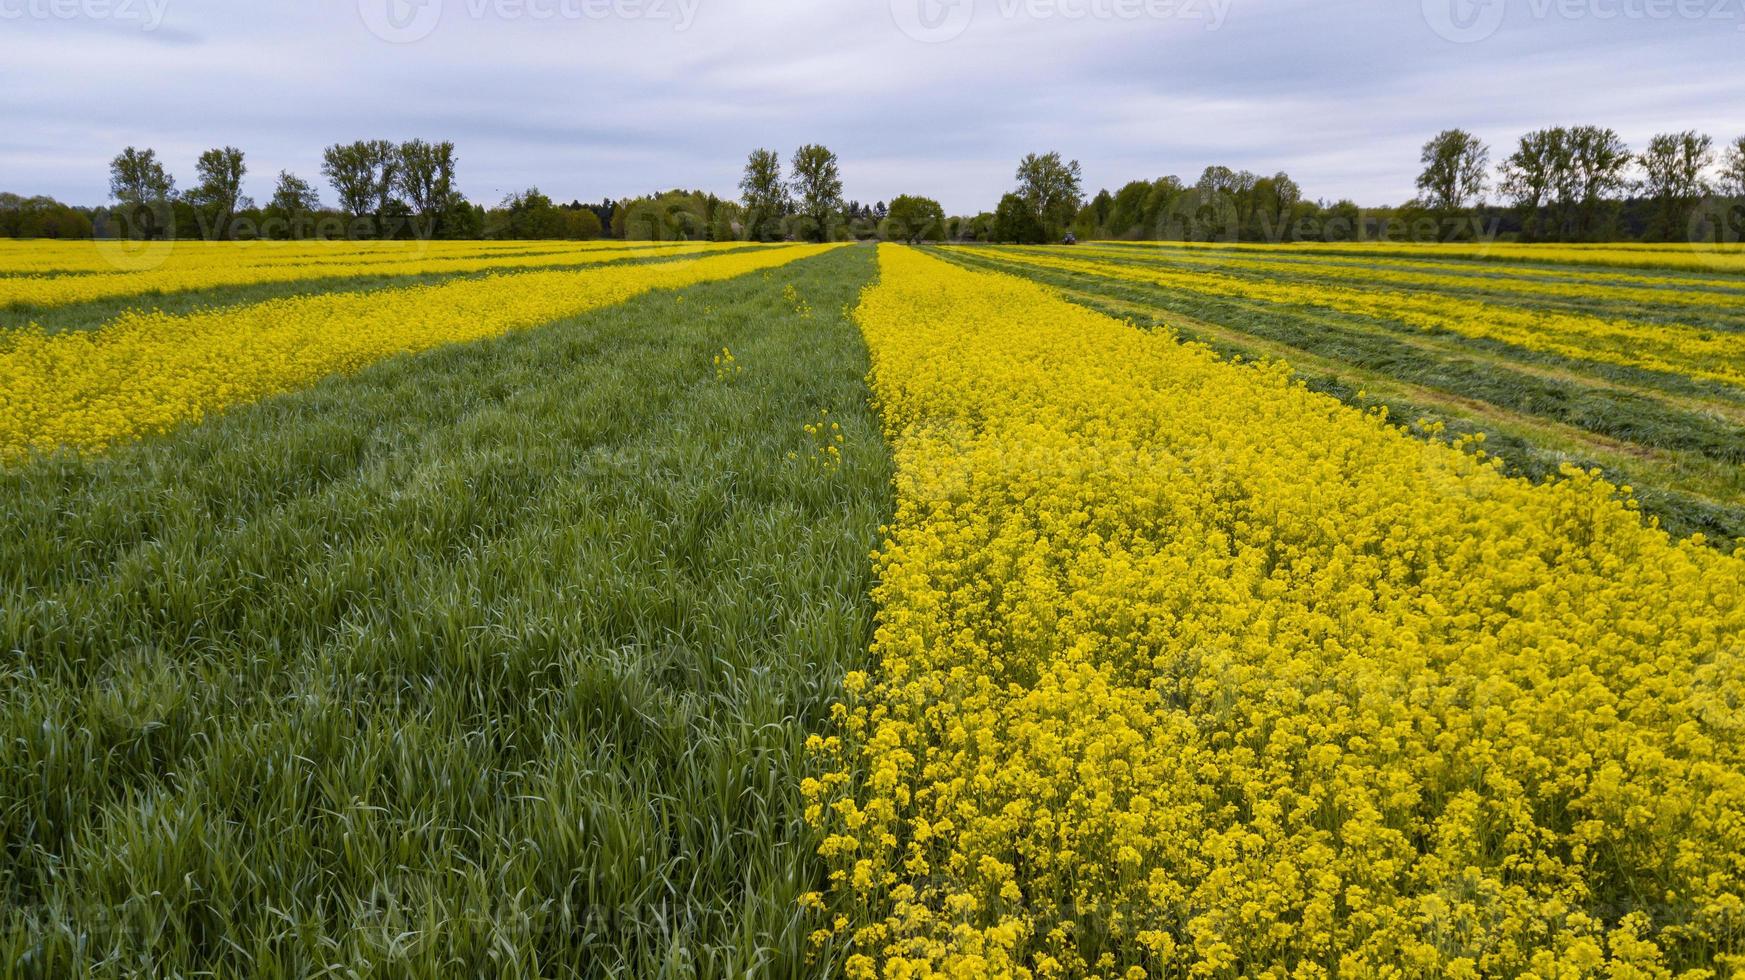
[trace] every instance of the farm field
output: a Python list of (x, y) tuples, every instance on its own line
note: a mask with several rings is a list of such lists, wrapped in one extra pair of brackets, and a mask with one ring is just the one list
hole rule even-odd
[(1565, 467), (1600, 468), (1616, 482), (1632, 486), (1644, 509), (1678, 537), (1701, 532), (1725, 549), (1745, 534), (1745, 278), (1731, 271), (1741, 254), (1684, 248), (1529, 246), (1450, 247), (1358, 246), (1286, 247), (1106, 244), (1078, 248), (954, 249), (941, 253), (974, 267), (1012, 272), (1035, 279), (1094, 309), (1210, 346), (1228, 356), (1286, 361), (1308, 385), (1366, 410), (1385, 406), (1393, 419), (1450, 442), (1483, 437), (1483, 449), (1504, 458), (1513, 472), (1540, 480)]
[(1118, 243), (1049, 247), (464, 242), (200, 246), (0, 245), (0, 975), (847, 977), (1725, 977), (1745, 965), (1745, 522), (1745, 272), (1733, 254), (1674, 248), (1254, 247)]

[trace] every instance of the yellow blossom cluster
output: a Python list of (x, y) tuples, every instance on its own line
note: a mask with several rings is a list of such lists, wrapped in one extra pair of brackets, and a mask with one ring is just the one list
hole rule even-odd
[(784, 287), (783, 298), (794, 310), (797, 314), (804, 318), (811, 318), (812, 310), (809, 304), (798, 292), (794, 284), (789, 284)]
[(712, 359), (716, 380), (722, 382), (731, 381), (742, 375), (744, 370), (729, 348), (724, 347), (719, 354), (715, 355)]
[(390, 290), (325, 293), (177, 316), (154, 312), (131, 312), (98, 329), (50, 334), (38, 329), (0, 332), (0, 389), (8, 393), (4, 411), (0, 411), (0, 461), (66, 446), (92, 452), (120, 440), (169, 429), (219, 408), (306, 386), (326, 375), (354, 370), (382, 357), (502, 334), (617, 303), (644, 292), (724, 279), (782, 265), (830, 246), (788, 246), (661, 263), (505, 274)]
[(872, 354), (872, 384), (896, 463), (897, 510), (878, 559), (876, 669), (849, 675), (829, 732), (810, 741), (826, 772), (801, 786), (832, 880), (819, 933), (850, 977), (1719, 977), (1745, 969), (1745, 558), (1670, 538), (1635, 511), (1625, 491), (1579, 469), (1545, 485), (1509, 477), (1480, 455), (1433, 443), (1295, 383), (1281, 365), (1223, 362), (1206, 349), (1103, 317), (1020, 278), (966, 270), (911, 249), (881, 245), (881, 283), (866, 290), (856, 314)]
[[(838, 423), (830, 419), (828, 409), (820, 409), (818, 421), (804, 426), (804, 430), (808, 437), (810, 449), (804, 458), (810, 463), (826, 470), (834, 470), (841, 465), (841, 448), (846, 440)], [(789, 452), (789, 461), (797, 461), (802, 458), (798, 452)]]
[[(394, 242), (395, 248), (360, 251), (351, 247), (338, 252), (261, 250), (242, 245), (223, 250), (210, 247), (213, 243), (171, 243), (163, 263), (154, 268), (46, 272), (0, 275), (0, 307), (44, 308), (145, 294), (365, 276), (458, 275), (523, 268), (575, 266), (661, 255), (685, 255), (737, 247), (739, 243), (544, 243), (542, 248), (478, 249), (478, 242), (463, 250), (415, 242)], [(102, 255), (94, 252), (74, 253), (81, 261)], [(0, 254), (0, 272), (10, 271), (4, 254)]]
[(1140, 282), (1196, 293), (1274, 303), (1313, 306), (1341, 312), (1393, 320), (1418, 329), (1500, 341), (1527, 349), (1745, 386), (1745, 333), (1683, 324), (1643, 322), (1469, 300), (1454, 302), (1439, 294), (1365, 287), (1259, 280), (1209, 271), (1079, 260), (1033, 250), (974, 249), (972, 253), (1016, 263), (1125, 281)]

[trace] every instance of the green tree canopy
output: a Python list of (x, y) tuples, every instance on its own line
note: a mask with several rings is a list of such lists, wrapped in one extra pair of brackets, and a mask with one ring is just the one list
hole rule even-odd
[(996, 242), (1022, 244), (1039, 244), (1049, 239), (1047, 233), (1029, 202), (1022, 196), (1016, 193), (1007, 193), (1000, 201), (995, 211), (993, 232)]
[(1644, 175), (1640, 185), (1644, 194), (1655, 202), (1656, 215), (1651, 234), (1668, 241), (1684, 237), (1692, 210), (1710, 189), (1705, 172), (1713, 160), (1713, 139), (1693, 131), (1655, 135), (1640, 161)]
[(418, 138), (399, 145), (394, 178), (410, 209), (420, 220), (424, 234), (440, 234), (440, 218), (450, 207), (457, 167), (454, 144), (446, 141), (431, 144)]
[(228, 146), (203, 152), (196, 165), (198, 184), (188, 195), (188, 203), (195, 207), (205, 238), (221, 239), (230, 237), (230, 225), (238, 209), (252, 207), (252, 203), (241, 195), (241, 182), (247, 171), (243, 150)]
[(1462, 129), (1449, 129), (1438, 134), (1423, 146), (1421, 156), (1422, 170), (1417, 180), (1417, 187), (1423, 194), (1425, 205), (1433, 210), (1449, 212), (1461, 209), (1470, 201), (1481, 200), (1486, 186), (1490, 155), (1489, 148), (1477, 137)]
[(937, 201), (924, 197), (912, 195), (901, 195), (891, 201), (883, 227), (884, 238), (917, 243), (925, 239), (942, 237), (945, 230), (945, 216), (943, 208)]
[(783, 178), (779, 155), (774, 150), (756, 149), (750, 153), (740, 184), (742, 199), (747, 215), (747, 233), (750, 238), (769, 240), (780, 236), (780, 221), (791, 209), (787, 185)]
[(1722, 192), (1734, 197), (1745, 197), (1745, 136), (1741, 136), (1727, 146), (1723, 160), (1719, 183)]
[(822, 241), (831, 237), (843, 206), (842, 192), (843, 188), (837, 156), (823, 145), (808, 144), (801, 147), (794, 153), (791, 163), (793, 193), (798, 200), (798, 211), (812, 221), (814, 239)]
[(377, 234), (383, 233), (379, 221), (388, 211), (397, 187), (400, 162), (399, 147), (382, 139), (331, 145), (324, 151), (322, 171), (335, 190), (340, 209), (353, 218), (373, 215), (378, 222)]
[(1018, 193), (1026, 202), (1032, 212), (1042, 224), (1048, 237), (1056, 237), (1071, 225), (1080, 207), (1082, 199), (1082, 171), (1078, 161), (1064, 162), (1058, 151), (1039, 155), (1034, 153), (1025, 156), (1017, 168)]
[(110, 193), (120, 206), (117, 214), (130, 237), (156, 238), (171, 228), (169, 206), (174, 196), (174, 182), (152, 149), (139, 150), (130, 146), (111, 161)]

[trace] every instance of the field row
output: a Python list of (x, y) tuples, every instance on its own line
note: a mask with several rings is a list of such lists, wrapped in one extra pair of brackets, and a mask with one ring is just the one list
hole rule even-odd
[[(1397, 419), (1445, 441), (1483, 437), (1485, 450), (1504, 455), (1515, 472), (1535, 478), (1553, 477), (1566, 465), (1596, 467), (1636, 489), (1648, 511), (1676, 535), (1703, 533), (1726, 546), (1745, 529), (1745, 389), (1707, 378), (1645, 369), (1640, 361), (1668, 359), (1649, 345), (1658, 330), (1674, 329), (1728, 342), (1745, 340), (1745, 328), (1729, 328), (1723, 309), (1654, 301), (1654, 294), (1690, 298), (1696, 292), (1677, 286), (1644, 291), (1640, 304), (1600, 303), (1607, 316), (1556, 311), (1556, 298), (1541, 299), (1545, 276), (1522, 277), (1453, 260), (1439, 264), (1471, 272), (1417, 274), (1411, 284), (1387, 285), (1384, 267), (1373, 285), (1358, 286), (1362, 274), (1337, 254), (1248, 260), (1245, 252), (1227, 259), (1209, 249), (1112, 246), (1085, 250), (952, 250), (940, 253), (978, 268), (997, 269), (1037, 279), (1102, 312), (1205, 343), (1230, 356), (1287, 361), (1309, 385), (1364, 408), (1388, 407)], [(1726, 353), (1695, 360), (1699, 373), (1730, 376), (1745, 368), (1745, 359)], [(1599, 319), (1620, 339), (1617, 347), (1590, 342), (1576, 331)], [(1531, 336), (1498, 338), (1498, 324), (1516, 324)], [(1723, 296), (1738, 280), (1713, 287)], [(1572, 270), (1572, 275), (1605, 275), (1593, 270)]]
[(480, 250), (474, 242), (471, 248), (433, 250), (428, 246), (407, 245), (404, 249), (363, 251), (350, 256), (270, 252), (263, 255), (200, 252), (145, 270), (0, 276), (0, 308), (19, 318), (80, 303), (207, 290), (285, 283), (311, 284), (365, 278), (451, 276), (542, 268), (568, 268), (633, 258), (672, 257), (735, 249), (739, 244), (579, 243), (557, 247)]
[(1745, 249), (1737, 243), (1723, 244), (1701, 243), (1644, 244), (1622, 243), (1588, 244), (1560, 244), (1476, 243), (1467, 245), (1387, 242), (1288, 244), (1168, 243), (1144, 243), (1134, 246), (1170, 249), (1202, 249), (1215, 252), (1246, 251), (1269, 254), (1346, 255), (1367, 261), (1379, 258), (1427, 258), (1437, 260), (1469, 260), (1482, 263), (1517, 263), (1536, 266), (1576, 265), (1725, 274), (1745, 273)]
[(617, 303), (642, 292), (734, 277), (816, 253), (821, 245), (736, 252), (688, 261), (606, 266), (583, 273), (561, 270), (504, 274), (401, 289), (313, 294), (185, 315), (131, 312), (97, 330), (68, 332), (16, 331), (0, 337), (0, 384), (12, 395), (7, 413), (0, 417), (0, 460), (59, 448), (96, 451), (115, 441), (167, 430), (225, 406), (301, 387), (327, 375), (351, 370), (386, 356), (497, 335)]
[(0, 240), (0, 276), (47, 276), (88, 273), (148, 272), (157, 270), (379, 261), (395, 262), (421, 258), (438, 259), (474, 256), (503, 256), (535, 252), (569, 252), (599, 248), (622, 248), (624, 241), (483, 241), (459, 240), (401, 241), (276, 241), (224, 242), (161, 240), (100, 239), (89, 241), (55, 240)]

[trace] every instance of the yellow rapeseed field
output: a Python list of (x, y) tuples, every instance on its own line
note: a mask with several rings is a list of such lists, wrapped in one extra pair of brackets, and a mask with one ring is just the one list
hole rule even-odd
[(1064, 258), (1052, 253), (1030, 250), (993, 250), (980, 248), (967, 251), (1040, 267), (1170, 287), (1209, 295), (1321, 307), (1341, 312), (1392, 319), (1415, 328), (1495, 340), (1527, 349), (1592, 361), (1629, 366), (1745, 386), (1745, 333), (1721, 331), (1694, 325), (1642, 322), (1473, 301), (1454, 303), (1442, 296), (1377, 288), (1290, 282), (1262, 282), (1205, 270), (1183, 270)]
[(831, 729), (811, 739), (828, 772), (802, 786), (833, 877), (816, 943), (843, 953), (848, 976), (1662, 977), (1735, 975), (1745, 963), (1745, 556), (1669, 538), (1634, 511), (1628, 491), (1579, 470), (1544, 485), (1508, 477), (1480, 453), (1427, 442), (1293, 382), (1282, 366), (1237, 364), (1075, 306), (1027, 280), (967, 271), (908, 249), (881, 245), (882, 278), (856, 312), (873, 357), (872, 387), (897, 464), (897, 511), (878, 559), (876, 668), (850, 675)]
[(1739, 244), (1679, 243), (1526, 244), (1494, 242), (1463, 245), (1380, 241), (1365, 242), (1281, 244), (1259, 243), (1197, 243), (1175, 242), (1144, 243), (1170, 249), (1187, 248), (1268, 251), (1293, 250), (1323, 254), (1346, 253), (1362, 257), (1394, 254), (1479, 259), (1494, 262), (1524, 262), (1536, 264), (1568, 264), (1726, 273), (1745, 272), (1745, 247)]
[(340, 262), (395, 261), (424, 258), (435, 259), (485, 255), (502, 256), (526, 253), (624, 248), (627, 243), (621, 240), (559, 241), (491, 240), (320, 240), (220, 242), (197, 240), (143, 240), (121, 239), (70, 240), (0, 240), (0, 275), (45, 275), (67, 273), (112, 273), (197, 268), (233, 268), (274, 264), (285, 265)]
[(182, 316), (133, 311), (98, 329), (50, 334), (40, 330), (0, 331), (0, 390), (7, 391), (8, 409), (0, 415), (0, 460), (67, 447), (92, 452), (119, 440), (168, 429), (225, 406), (304, 386), (332, 373), (350, 371), (385, 356), (496, 335), (610, 305), (646, 291), (712, 281), (784, 264), (830, 246), (793, 246), (664, 263), (507, 274), (399, 289), (300, 296)]
[(294, 253), (247, 251), (219, 252), (179, 245), (189, 255), (155, 268), (0, 276), (0, 308), (11, 306), (48, 307), (147, 294), (361, 276), (456, 275), (530, 267), (556, 267), (586, 265), (632, 258), (691, 254), (741, 247), (739, 243), (691, 243), (675, 245), (613, 242), (609, 247), (590, 242), (532, 250), (477, 250), (442, 249), (432, 252), (419, 243), (384, 243), (403, 246), (397, 249), (301, 256)]
[(1547, 274), (1542, 270), (1499, 264), (1476, 266), (1446, 263), (1350, 261), (1358, 257), (1330, 253), (1316, 256), (1312, 265), (1305, 263), (1301, 252), (1284, 254), (1283, 258), (1257, 256), (1247, 252), (1209, 253), (1193, 250), (1138, 249), (1131, 247), (1080, 248), (1076, 254), (1101, 260), (1165, 259), (1172, 265), (1256, 273), (1272, 278), (1304, 277), (1312, 279), (1369, 284), (1384, 283), (1412, 288), (1497, 291), (1542, 304), (1547, 299), (1687, 307), (1745, 308), (1745, 292), (1740, 283), (1719, 283), (1713, 280), (1692, 280), (1671, 276), (1661, 279), (1639, 276), (1623, 276), (1603, 281), (1593, 274)]

